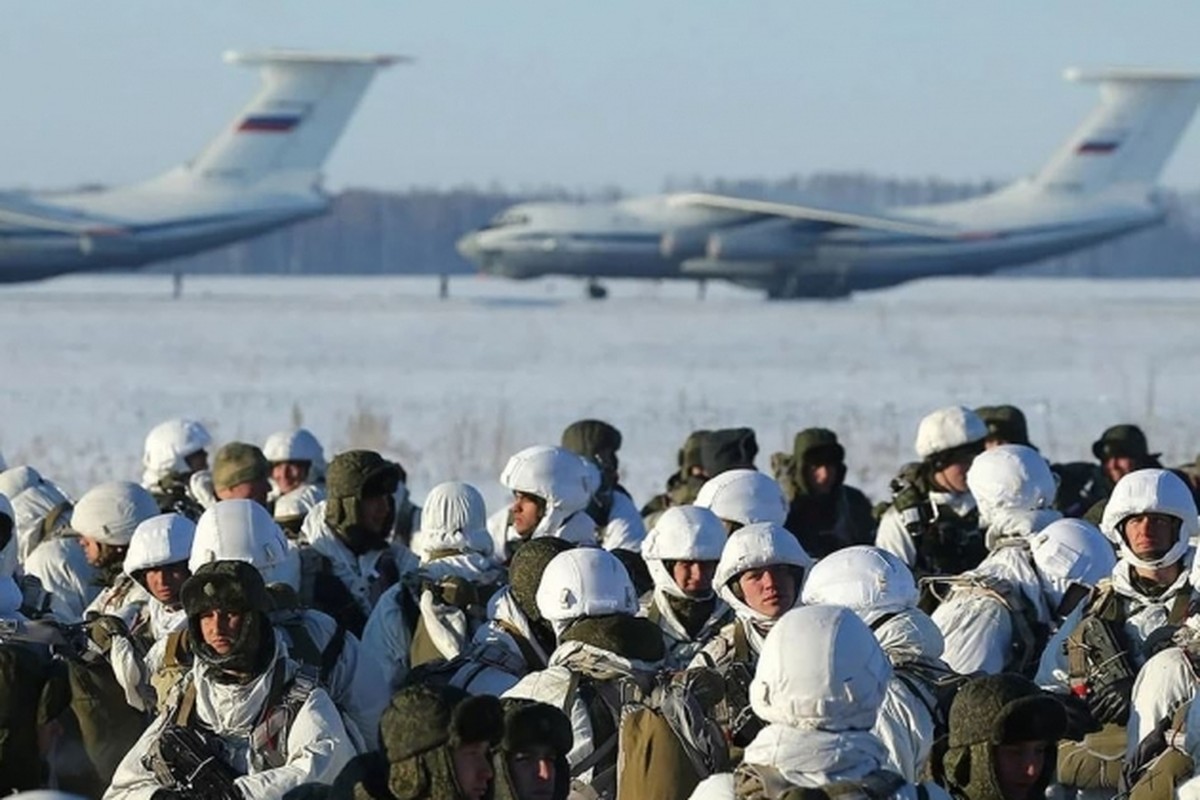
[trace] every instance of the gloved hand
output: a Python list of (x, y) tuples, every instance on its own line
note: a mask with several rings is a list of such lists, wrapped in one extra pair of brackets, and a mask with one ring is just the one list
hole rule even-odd
[(1131, 711), (1132, 702), (1131, 698), (1134, 681), (1134, 677), (1124, 677), (1102, 687), (1098, 687), (1089, 693), (1087, 697), (1088, 706), (1095, 720), (1103, 724), (1125, 725), (1128, 721)]
[(1099, 731), (1103, 726), (1094, 719), (1087, 701), (1073, 694), (1051, 694), (1050, 696), (1059, 701), (1066, 713), (1067, 724), (1063, 738), (1072, 741), (1081, 741), (1085, 735)]
[(1142, 643), (1141, 649), (1143, 661), (1147, 661), (1159, 652), (1173, 645), (1175, 634), (1180, 630), (1181, 626), (1175, 625), (1164, 625), (1151, 632)]
[(87, 629), (89, 638), (102, 653), (106, 654), (110, 651), (113, 639), (119, 637), (129, 637), (129, 631), (124, 621), (118, 617), (110, 615), (101, 615), (87, 621)]

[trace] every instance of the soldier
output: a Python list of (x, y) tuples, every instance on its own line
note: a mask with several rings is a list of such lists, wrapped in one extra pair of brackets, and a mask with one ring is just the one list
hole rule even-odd
[(391, 543), (395, 509), (395, 495), (400, 478), (399, 467), (373, 451), (353, 450), (338, 454), (330, 464), (327, 479), (328, 500), (307, 517), (304, 534), (310, 548), (321, 556), (322, 567), (314, 571), (313, 606), (331, 616), (356, 636), (361, 636), (365, 625), (380, 596), (415, 565), (411, 553)]
[(1146, 469), (1129, 473), (1118, 482), (1105, 508), (1102, 530), (1119, 548), (1120, 558), (1109, 581), (1104, 582), (1069, 615), (1045, 649), (1036, 679), (1040, 685), (1084, 698), (1093, 718), (1105, 728), (1084, 738), (1083, 744), (1064, 743), (1059, 752), (1059, 783), (1108, 794), (1116, 788), (1127, 747), (1126, 725), (1130, 716), (1134, 680), (1149, 654), (1169, 641), (1170, 633), (1189, 615), (1192, 593), (1187, 574), (1194, 553), (1188, 542), (1197, 533), (1197, 511), (1186, 483), (1168, 470)]
[(505, 729), (504, 713), (500, 701), (492, 696), (471, 696), (459, 689), (412, 684), (393, 695), (380, 723), (381, 752), (364, 754), (353, 760), (336, 780), (332, 796), (373, 800), (481, 800), (490, 796), (495, 775), (490, 756), (492, 748), (501, 742)]
[(975, 456), (982, 451), (988, 429), (975, 413), (959, 405), (937, 410), (923, 418), (918, 428), (915, 446), (920, 462), (906, 465), (892, 482), (893, 500), (881, 518), (875, 544), (901, 558), (918, 575), (954, 575), (977, 566), (987, 552), (978, 526), (975, 502), (968, 490), (966, 474)]
[(754, 462), (758, 452), (758, 446), (754, 430), (748, 427), (711, 430), (702, 439), (700, 445), (700, 462), (705, 478), (711, 479), (729, 470), (742, 469), (756, 469)]
[(495, 754), (495, 800), (567, 800), (570, 789), (570, 767), (566, 757), (573, 747), (573, 734), (570, 721), (563, 711), (547, 704), (518, 699), (507, 699), (501, 702), (504, 708), (504, 735)]
[(204, 508), (190, 488), (192, 475), (208, 469), (208, 448), (213, 440), (206, 428), (199, 422), (187, 419), (172, 419), (155, 426), (147, 435), (143, 451), (143, 471), (142, 485), (151, 492), (163, 513), (172, 512), (179, 513), (194, 520), (198, 519)]
[(612, 554), (597, 548), (576, 548), (557, 555), (547, 567), (537, 593), (538, 611), (553, 627), (559, 640), (546, 669), (527, 675), (503, 696), (543, 701), (567, 711), (576, 734), (569, 757), (573, 777), (603, 795), (615, 786), (619, 722), (612, 709), (620, 704), (602, 699), (613, 694), (623, 678), (648, 677), (658, 671), (666, 652), (656, 626), (638, 615), (638, 599), (625, 569)]
[[(768, 635), (749, 691), (754, 712), (767, 723), (746, 748), (742, 762), (733, 773), (721, 773), (704, 780), (691, 796), (692, 800), (724, 800), (787, 797), (860, 797), (876, 800), (946, 799), (945, 791), (929, 783), (918, 787), (886, 768), (887, 752), (871, 730), (882, 704), (893, 669), (868, 627), (848, 609), (832, 606), (809, 606), (788, 611)], [(796, 642), (803, 642), (806, 658), (796, 658)]]
[(1055, 775), (1055, 748), (1066, 731), (1066, 716), (1060, 703), (1027, 679), (1017, 675), (1003, 674), (976, 678), (965, 685), (955, 697), (950, 710), (948, 747), (932, 774), (958, 800), (1040, 800)]
[(271, 499), (276, 521), (292, 540), (298, 538), (304, 516), (326, 497), (324, 486), (326, 467), (323, 449), (314, 435), (303, 427), (295, 430), (277, 432), (268, 436), (263, 446), (263, 453), (270, 464), (272, 489)]
[(337, 709), (311, 673), (292, 660), (267, 616), (272, 604), (263, 580), (253, 565), (238, 561), (218, 561), (201, 566), (182, 588), (190, 636), (196, 643), (196, 662), (166, 710), (151, 725), (122, 760), (105, 800), (146, 797), (279, 798), (288, 790), (306, 782), (330, 783), (354, 753)]
[(820, 428), (809, 428), (796, 433), (792, 456), (777, 460), (776, 477), (790, 503), (784, 527), (796, 535), (807, 552), (819, 559), (840, 548), (858, 544), (874, 543), (876, 523), (872, 515), (872, 504), (861, 491), (845, 484), (846, 471), (845, 451), (833, 431)]
[(943, 636), (929, 616), (917, 608), (918, 588), (908, 568), (894, 555), (874, 547), (852, 546), (838, 551), (815, 564), (805, 584), (801, 599), (805, 605), (833, 605), (847, 607), (869, 626), (894, 668), (878, 718), (872, 729), (888, 750), (887, 767), (911, 782), (924, 774), (935, 739), (945, 734), (947, 708), (942, 708), (942, 695), (955, 685), (955, 675), (941, 659)]
[(532, 538), (554, 536), (579, 544), (597, 544), (596, 523), (586, 514), (586, 509), (600, 481), (599, 471), (589, 462), (562, 447), (534, 446), (520, 451), (510, 458), (501, 474), (500, 483), (514, 494), (511, 508), (493, 514), (487, 523), (494, 542), (495, 558), (506, 565), (519, 544)]
[(660, 628), (667, 651), (667, 665), (674, 669), (686, 667), (695, 655), (730, 619), (733, 611), (714, 593), (713, 580), (727, 537), (719, 518), (709, 510), (694, 506), (676, 506), (665, 510), (647, 536), (642, 552), (655, 586), (646, 616)]
[(601, 482), (586, 510), (587, 514), (596, 522), (600, 544), (608, 550), (622, 549), (639, 552), (647, 530), (628, 491), (619, 482), (619, 463), (617, 455), (623, 437), (615, 427), (602, 421), (589, 419), (572, 423), (562, 433), (562, 447), (592, 462), (600, 470)]
[(988, 432), (984, 442), (985, 449), (991, 449), (998, 446), (1012, 444), (1033, 447), (1029, 439), (1026, 417), (1020, 409), (1012, 405), (976, 407), (975, 412), (985, 424)]
[(262, 451), (254, 445), (242, 442), (231, 442), (222, 446), (215, 455), (212, 470), (212, 481), (217, 500), (240, 499), (251, 499), (269, 509), (268, 497), (271, 487), (269, 480), (271, 468)]
[(20, 563), (25, 564), (34, 550), (43, 542), (53, 540), (60, 536), (76, 538), (69, 530), (72, 502), (62, 490), (32, 467), (19, 466), (0, 471), (0, 493), (6, 496), (11, 503), (15, 514), (15, 534), (17, 545), (13, 552)]

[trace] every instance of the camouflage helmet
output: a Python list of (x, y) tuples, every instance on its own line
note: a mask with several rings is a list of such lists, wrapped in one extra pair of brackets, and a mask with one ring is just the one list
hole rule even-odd
[(1102, 462), (1111, 457), (1127, 457), (1142, 460), (1157, 458), (1160, 454), (1149, 452), (1148, 442), (1144, 433), (1138, 426), (1131, 424), (1120, 424), (1107, 428), (1098, 440), (1093, 443), (1092, 448), (1093, 455)]
[[(360, 503), (364, 498), (382, 495), (390, 497), (394, 495), (401, 479), (399, 466), (385, 459), (377, 452), (365, 450), (352, 450), (338, 454), (329, 465), (326, 477), (327, 500), (325, 513), (326, 521), (336, 530), (344, 532), (360, 525)], [(386, 527), (390, 530), (391, 524), (390, 520)]]
[(541, 615), (538, 609), (536, 597), (543, 573), (550, 562), (556, 555), (574, 547), (570, 542), (556, 537), (537, 537), (524, 542), (516, 551), (510, 562), (509, 569), (510, 590), (517, 607), (533, 622), (541, 621)]
[(415, 684), (404, 688), (393, 695), (380, 720), (381, 749), (387, 762), (387, 788), (397, 800), (411, 800), (460, 797), (452, 754), (454, 747), (466, 743), (487, 742), (494, 746), (502, 739), (504, 732), (504, 715), (499, 699), (488, 695), (472, 696), (456, 687)]
[(994, 406), (985, 406), (975, 409), (975, 413), (986, 425), (988, 432), (988, 438), (998, 439), (1008, 444), (1016, 444), (1031, 446), (1029, 441), (1026, 418), (1024, 414), (1018, 407), (1006, 404)]
[(234, 441), (223, 445), (215, 454), (211, 471), (214, 490), (225, 490), (241, 484), (267, 480), (271, 472), (271, 467), (264, 454), (257, 446), (243, 442)]
[(561, 445), (565, 449), (587, 458), (593, 458), (600, 455), (612, 456), (621, 448), (622, 436), (619, 430), (607, 422), (593, 419), (586, 419), (572, 423), (563, 431)]
[(754, 469), (754, 460), (758, 452), (758, 446), (755, 433), (752, 428), (741, 428), (721, 429), (709, 432), (704, 438), (701, 445), (701, 464), (708, 477), (714, 477), (722, 472), (734, 469)]
[(1028, 679), (1015, 674), (981, 676), (966, 683), (955, 696), (948, 715), (948, 747), (942, 759), (944, 785), (956, 796), (968, 797), (972, 800), (1005, 800), (996, 774), (993, 748), (998, 745), (1030, 741), (1048, 742), (1044, 765), (1036, 788), (1029, 796), (1040, 796), (1055, 774), (1057, 743), (1064, 735), (1067, 725), (1065, 710), (1059, 702)]

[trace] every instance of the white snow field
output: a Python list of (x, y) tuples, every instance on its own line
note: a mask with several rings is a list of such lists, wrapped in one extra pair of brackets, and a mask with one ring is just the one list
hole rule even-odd
[(579, 282), (565, 280), (524, 283), (469, 277), (453, 279), (450, 300), (437, 300), (437, 278), (187, 277), (183, 298), (172, 301), (169, 276), (69, 277), (41, 284), (0, 287), (0, 449), (10, 465), (30, 463), (77, 495), (101, 479), (139, 479), (142, 438), (152, 425), (171, 416), (194, 416), (208, 423), (218, 442), (241, 438), (260, 443), (270, 433), (299, 421), (319, 435), (329, 453), (351, 446), (374, 447), (402, 461), (417, 499), (439, 480), (474, 481), (493, 505), (504, 500), (496, 476), (509, 454), (532, 443), (556, 443), (564, 425), (580, 417), (604, 417), (624, 431), (623, 481), (640, 503), (659, 491), (689, 430), (747, 425), (758, 431), (760, 468), (804, 426), (832, 426), (846, 444), (852, 480), (878, 499), (897, 466), (910, 458), (920, 416), (940, 405), (1014, 403), (1026, 410), (1034, 442), (1053, 460), (1090, 460), (1090, 443), (1110, 423), (1137, 421), (1168, 464), (1193, 460), (1200, 446), (1200, 281), (1120, 282), (988, 278), (927, 281), (835, 302), (766, 302), (756, 294), (714, 284), (700, 303), (693, 284), (611, 283), (607, 302), (585, 301)]

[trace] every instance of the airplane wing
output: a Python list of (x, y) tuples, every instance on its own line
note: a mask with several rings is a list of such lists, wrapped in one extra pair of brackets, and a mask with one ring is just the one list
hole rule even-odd
[(900, 218), (840, 211), (811, 206), (740, 198), (707, 193), (692, 192), (670, 195), (668, 202), (673, 205), (697, 206), (779, 217), (801, 221), (824, 223), (840, 227), (851, 227), (885, 231), (938, 239), (958, 239), (962, 237), (962, 231), (941, 226), (911, 221)]

